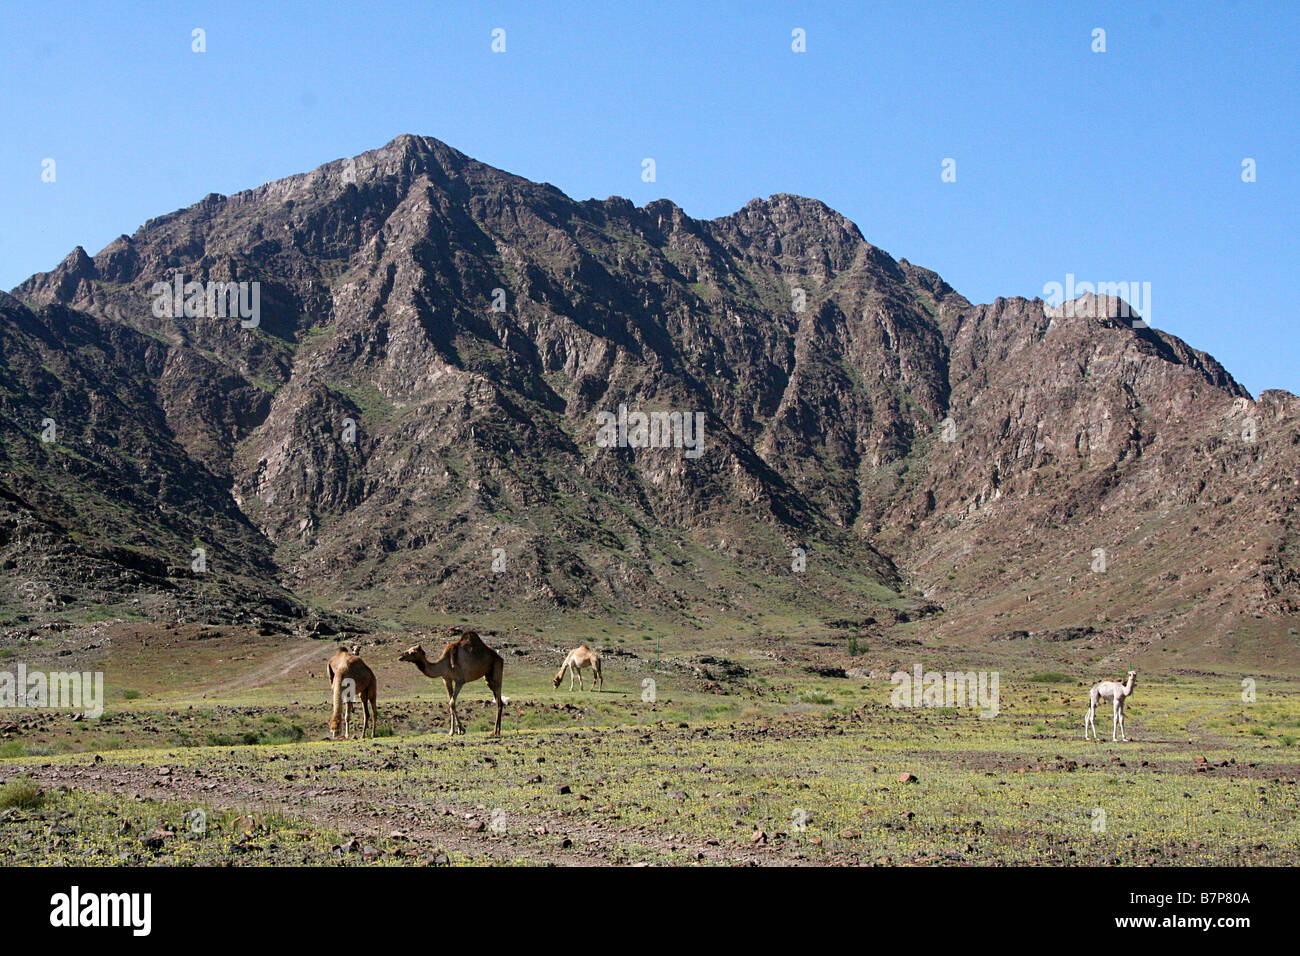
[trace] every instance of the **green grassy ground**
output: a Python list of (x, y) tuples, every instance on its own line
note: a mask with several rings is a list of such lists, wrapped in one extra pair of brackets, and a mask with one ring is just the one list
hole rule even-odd
[[(553, 654), (543, 641), (507, 658), (505, 735), (487, 738), (492, 711), (481, 683), (462, 696), (469, 734), (449, 739), (440, 686), (394, 661), (404, 641), (395, 637), (366, 649), (381, 679), (379, 740), (324, 741), (326, 686), (320, 667), (332, 644), (269, 643), (227, 635), (174, 642), (120, 643), (105, 666), (111, 688), (109, 712), (97, 721), (25, 714), (26, 725), (0, 739), (0, 781), (26, 779), (45, 794), (41, 806), (0, 808), (0, 861), (22, 864), (180, 862), (248, 864), (316, 863), (1089, 864), (1295, 864), (1300, 861), (1300, 683), (1261, 678), (1249, 703), (1236, 676), (1149, 675), (1142, 678), (1128, 711), (1129, 743), (1111, 743), (1109, 713), (1100, 714), (1101, 743), (1082, 740), (1086, 683), (1065, 676), (1070, 667), (1015, 661), (1000, 676), (1000, 713), (988, 720), (970, 708), (895, 708), (888, 676), (824, 677), (781, 660), (762, 641), (738, 645), (731, 634), (695, 642), (697, 656), (731, 647), (729, 660), (744, 671), (720, 681), (681, 665), (675, 645), (660, 660), (607, 657), (604, 693), (552, 688)], [(164, 674), (182, 658), (207, 677), (168, 683)], [(201, 809), (213, 825), (201, 836), (187, 831), (187, 815)]]

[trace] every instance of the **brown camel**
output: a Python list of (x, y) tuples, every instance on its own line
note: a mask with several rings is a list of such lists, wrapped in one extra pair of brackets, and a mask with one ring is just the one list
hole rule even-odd
[(503, 707), (509, 700), (501, 695), (504, 661), (493, 649), (484, 644), (475, 631), (465, 631), (459, 638), (447, 644), (437, 660), (430, 661), (420, 645), (413, 646), (400, 655), (400, 660), (414, 663), (429, 678), (442, 677), (446, 686), (451, 722), (449, 734), (465, 733), (456, 709), (456, 700), (464, 684), (481, 678), (485, 679), (497, 704), (495, 726), (491, 736), (500, 736)]
[(359, 647), (348, 648), (340, 647), (328, 661), (327, 670), (332, 690), (332, 714), (330, 722), (330, 738), (337, 738), (341, 718), (343, 726), (343, 737), (348, 739), (350, 732), (350, 722), (354, 701), (362, 702), (363, 716), (362, 740), (368, 729), (373, 739), (377, 722), (377, 683), (374, 673), (358, 654)]
[(579, 690), (585, 690), (581, 668), (593, 668), (593, 686), (599, 685), (598, 689), (603, 691), (603, 678), (599, 656), (584, 643), (570, 651), (566, 657), (559, 671), (553, 679), (553, 686), (558, 688), (567, 669), (569, 671), (570, 681), (570, 688), (572, 692), (575, 672), (578, 680)]

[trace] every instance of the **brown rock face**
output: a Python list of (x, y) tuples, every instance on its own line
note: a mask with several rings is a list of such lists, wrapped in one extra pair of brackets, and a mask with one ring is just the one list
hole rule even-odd
[[(404, 135), (382, 149), (153, 220), (92, 258), (81, 249), (0, 301), (3, 508), (7, 588), (41, 560), (102, 561), (132, 587), (159, 594), (202, 541), (231, 591), (293, 606), (293, 592), (356, 608), (500, 609), (510, 607), (642, 608), (675, 617), (780, 606), (867, 608), (921, 593), (945, 607), (942, 627), (979, 638), (1090, 625), (1105, 639), (1139, 640), (1231, 619), (1278, 620), (1298, 607), (1295, 519), (1300, 441), (1295, 396), (1268, 391), (1255, 403), (1212, 358), (1161, 332), (1133, 326), (1116, 299), (1086, 299), (1060, 310), (1019, 298), (974, 306), (932, 273), (871, 247), (852, 223), (817, 201), (779, 194), (715, 221), (694, 221), (665, 199), (638, 209), (624, 199), (583, 202), (476, 162), (434, 140)], [(636, 410), (703, 414), (703, 449), (600, 447), (598, 413)], [(189, 315), (157, 307), (160, 287), (182, 283), (257, 283), (255, 324), (200, 301)], [(63, 444), (40, 441), (43, 419), (57, 421)], [(77, 574), (49, 567), (56, 584)]]

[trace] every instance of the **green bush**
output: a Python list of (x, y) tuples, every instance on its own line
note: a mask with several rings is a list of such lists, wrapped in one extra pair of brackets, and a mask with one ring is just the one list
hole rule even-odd
[(7, 809), (11, 808), (32, 809), (40, 807), (44, 801), (44, 793), (28, 778), (23, 777), (13, 780), (0, 787), (0, 808)]
[(799, 702), (810, 704), (827, 705), (835, 704), (834, 698), (821, 692), (804, 690), (799, 695)]
[(284, 728), (266, 732), (251, 742), (267, 745), (273, 745), (299, 742), (305, 738), (305, 730), (299, 725), (295, 724)]

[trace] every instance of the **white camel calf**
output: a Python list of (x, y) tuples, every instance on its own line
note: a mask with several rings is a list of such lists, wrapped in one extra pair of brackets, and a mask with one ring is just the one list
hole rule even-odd
[(1112, 680), (1105, 680), (1092, 687), (1090, 691), (1090, 702), (1085, 721), (1085, 740), (1088, 739), (1088, 730), (1091, 726), (1094, 739), (1099, 739), (1095, 724), (1095, 712), (1101, 699), (1112, 703), (1113, 717), (1112, 741), (1122, 738), (1126, 742), (1128, 737), (1124, 733), (1124, 712), (1126, 701), (1134, 692), (1136, 672), (1131, 669), (1127, 675), (1127, 684)]

